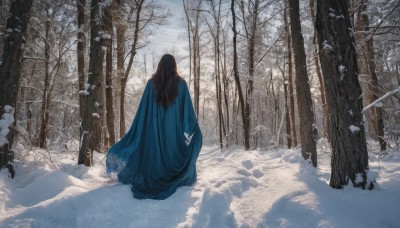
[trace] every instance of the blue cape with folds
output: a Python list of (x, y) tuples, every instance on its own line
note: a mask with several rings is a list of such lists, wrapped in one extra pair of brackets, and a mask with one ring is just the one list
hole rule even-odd
[(156, 102), (156, 96), (153, 87), (153, 81), (149, 80), (147, 84), (136, 114), (130, 129), (122, 139), (110, 148), (107, 156), (106, 163), (107, 173), (118, 173), (118, 178), (120, 182), (127, 184), (132, 184), (133, 197), (141, 199), (147, 198), (156, 199), (165, 199), (175, 192), (179, 186), (188, 186), (193, 184), (196, 180), (196, 161), (202, 146), (202, 136), (193, 107), (189, 91), (186, 82), (180, 77), (178, 88), (178, 95), (174, 101), (166, 108)]

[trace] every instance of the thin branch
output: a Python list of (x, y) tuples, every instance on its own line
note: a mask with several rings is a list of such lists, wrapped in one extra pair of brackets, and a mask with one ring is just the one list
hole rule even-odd
[(374, 101), (370, 104), (363, 108), (365, 109), (362, 110), (362, 114), (363, 113), (367, 111), (381, 101), (390, 96), (398, 92), (400, 92), (400, 87), (398, 87), (398, 88), (392, 91), (386, 93), (386, 94), (379, 98)]
[(392, 14), (400, 5), (400, 0), (398, 2), (387, 15), (384, 16), (380, 22), (375, 28), (373, 33), (375, 33), (380, 27), (384, 22), (386, 18)]
[(263, 55), (257, 62), (255, 65), (256, 67), (263, 59), (275, 45), (279, 40), (283, 34), (285, 30), (282, 30), (282, 31), (278, 37), (274, 42)]

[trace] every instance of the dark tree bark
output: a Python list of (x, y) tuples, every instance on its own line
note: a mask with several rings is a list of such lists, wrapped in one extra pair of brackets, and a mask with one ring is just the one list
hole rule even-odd
[[(7, 16), (6, 9), (8, 9), (8, 4), (3, 4), (3, 1), (0, 1), (0, 29), (1, 31), (5, 31), (7, 19)], [(3, 44), (4, 42), (4, 34), (1, 34), (0, 37), (0, 44)], [(3, 53), (3, 47), (4, 46), (0, 45), (0, 53)]]
[(249, 132), (249, 128), (245, 126), (246, 120), (245, 106), (240, 80), (238, 68), (237, 46), (237, 39), (236, 22), (235, 5), (235, 0), (232, 0), (231, 3), (232, 20), (233, 42), (233, 70), (239, 99), (239, 104), (241, 108), (242, 119), (243, 125), (245, 145), (245, 150), (250, 150)]
[[(125, 55), (125, 37), (126, 29), (127, 29), (126, 25), (122, 19), (123, 9), (123, 0), (116, 0), (116, 11), (115, 11), (118, 16), (115, 19), (116, 30), (117, 48), (117, 77), (120, 81), (124, 77), (125, 71), (124, 61)], [(121, 127), (121, 122), (120, 120), (119, 137), (121, 138), (124, 136), (125, 132), (125, 123), (123, 124), (124, 128), (122, 130)], [(118, 97), (121, 98), (121, 88), (119, 88), (119, 92)], [(115, 103), (118, 104), (118, 98)], [(120, 113), (120, 117), (121, 119), (121, 115)]]
[(7, 21), (7, 27), (6, 31), (8, 36), (5, 37), (4, 42), (2, 60), (0, 68), (0, 120), (6, 127), (8, 124), (8, 129), (0, 129), (2, 133), (0, 140), (0, 168), (7, 167), (13, 179), (15, 172), (11, 163), (13, 159), (13, 153), (11, 149), (14, 140), (16, 123), (15, 121), (16, 113), (14, 112), (17, 104), (17, 99), (21, 74), (21, 66), (24, 38), (26, 34), (28, 23), (30, 16), (30, 11), (32, 7), (33, 0), (16, 0), (12, 2), (10, 10), (10, 16)]
[(309, 82), (306, 63), (306, 57), (304, 49), (304, 42), (301, 29), (299, 10), (299, 0), (289, 0), (291, 28), (291, 32), (296, 72), (296, 80), (297, 100), (300, 123), (300, 130), (301, 150), (303, 158), (307, 159), (311, 156), (311, 160), (314, 167), (317, 167), (317, 160), (316, 145), (317, 131), (315, 127), (315, 122)]
[(85, 102), (84, 117), (81, 125), (83, 132), (81, 139), (81, 144), (79, 152), (78, 164), (83, 164), (86, 166), (91, 166), (93, 161), (93, 151), (100, 149), (102, 114), (103, 100), (102, 102), (103, 92), (102, 86), (103, 76), (103, 63), (105, 52), (106, 51), (102, 48), (109, 36), (104, 31), (104, 22), (101, 16), (102, 12), (101, 0), (92, 0), (91, 5), (91, 29), (90, 50), (89, 71), (87, 85), (85, 86), (86, 91)]
[[(253, 100), (254, 81), (255, 63), (255, 43), (257, 27), (259, 7), (259, 0), (255, 0), (251, 14), (251, 23), (250, 28), (246, 29), (246, 33), (248, 49), (248, 68), (249, 78), (246, 86), (245, 109), (244, 114), (245, 112), (245, 117), (244, 128), (246, 128), (244, 137), (246, 142), (246, 137), (250, 145), (250, 134), (251, 114), (252, 110), (251, 104)], [(245, 9), (242, 7), (242, 11)], [(250, 8), (250, 3), (248, 7)], [(245, 20), (245, 18), (242, 19)]]
[(368, 158), (362, 114), (362, 106), (361, 89), (358, 78), (358, 70), (354, 36), (351, 35), (349, 28), (352, 28), (348, 12), (347, 0), (337, 0), (333, 1), (317, 0), (317, 16), (316, 25), (320, 49), (319, 55), (325, 81), (328, 102), (331, 115), (332, 136), (331, 140), (332, 148), (331, 173), (330, 186), (334, 188), (340, 188), (351, 183), (356, 187), (372, 189), (374, 183), (368, 183), (367, 179), (368, 163)]
[(115, 144), (114, 116), (113, 99), (112, 74), (113, 66), (112, 68), (113, 56), (112, 50), (113, 36), (113, 18), (111, 10), (113, 6), (108, 6), (105, 10), (104, 16), (105, 18), (105, 25), (106, 31), (110, 36), (106, 43), (107, 47), (106, 60), (106, 75), (105, 79), (106, 87), (105, 86), (106, 94), (106, 119), (108, 134), (107, 141), (106, 145), (111, 145)]
[[(85, 8), (86, 0), (78, 0), (76, 1), (77, 7), (77, 21), (78, 27), (77, 40), (78, 38), (77, 45), (77, 56), (78, 78), (78, 87), (79, 85), (78, 91), (80, 91), (84, 89), (85, 77), (85, 56), (86, 40), (84, 28), (85, 20)], [(80, 122), (83, 118), (85, 98), (84, 94), (79, 93), (79, 112)], [(80, 137), (82, 137), (82, 132), (83, 134), (82, 128), (80, 128)]]
[(222, 73), (223, 90), (224, 96), (224, 100), (226, 116), (226, 128), (227, 133), (226, 137), (227, 137), (226, 143), (226, 147), (228, 147), (230, 143), (230, 134), (231, 136), (230, 127), (229, 104), (228, 99), (229, 101), (229, 79), (227, 73), (227, 64), (226, 45), (226, 35), (223, 29), (223, 61), (221, 61)]
[[(200, 75), (201, 71), (200, 69), (201, 65), (200, 56), (200, 36), (199, 32), (200, 28), (200, 11), (196, 11), (195, 24), (193, 28), (193, 65), (194, 87), (194, 106), (197, 116), (199, 115), (199, 111), (200, 91)], [(199, 0), (198, 2), (197, 9), (200, 9), (203, 0)]]
[[(360, 74), (366, 75), (367, 79), (367, 87), (365, 92), (366, 104), (372, 103), (374, 101), (379, 98), (379, 87), (375, 63), (373, 41), (373, 37), (370, 33), (369, 28), (369, 21), (368, 14), (362, 13), (367, 11), (368, 0), (362, 0), (358, 3), (362, 5), (360, 5), (357, 11), (357, 22), (355, 26), (356, 33), (355, 38), (359, 46), (358, 55), (358, 63)], [(371, 127), (368, 128), (372, 135), (376, 136), (380, 145), (382, 151), (386, 150), (387, 144), (384, 134), (384, 125), (382, 115), (382, 107), (374, 107), (365, 114), (367, 121)]]
[[(314, 63), (316, 67), (316, 71), (318, 78), (320, 87), (321, 101), (323, 109), (323, 117), (324, 137), (329, 139), (330, 137), (329, 116), (329, 112), (328, 107), (326, 101), (325, 89), (325, 85), (321, 70), (318, 55), (318, 50), (316, 45), (315, 44), (314, 55)], [(310, 12), (312, 20), (312, 21), (315, 25), (315, 0), (310, 0)], [(317, 41), (318, 43), (316, 36), (316, 30), (314, 33), (314, 45)]]

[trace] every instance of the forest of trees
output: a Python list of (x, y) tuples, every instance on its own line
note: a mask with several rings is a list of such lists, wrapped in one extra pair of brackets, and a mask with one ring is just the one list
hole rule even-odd
[[(380, 144), (380, 153), (392, 148), (400, 150), (400, 44), (400, 0), (340, 0), (334, 1), (312, 0), (182, 0), (181, 24), (187, 55), (177, 57), (179, 67), (188, 70), (178, 72), (186, 79), (192, 93), (193, 104), (207, 144), (216, 144), (223, 149), (240, 144), (246, 149), (283, 147), (290, 148), (300, 147), (302, 156), (317, 167), (319, 141), (325, 139), (332, 145), (332, 171), (330, 185), (334, 188), (341, 188), (350, 182), (357, 187), (372, 189), (374, 184), (368, 177), (368, 139)], [(178, 10), (169, 8), (168, 1), (142, 0), (0, 0), (0, 117), (0, 168), (7, 168), (13, 177), (14, 171), (12, 163), (17, 145), (67, 151), (70, 141), (79, 143), (79, 151), (68, 151), (78, 154), (78, 163), (92, 166), (94, 151), (106, 153), (108, 148), (126, 133), (143, 91), (128, 84), (130, 79), (148, 80), (151, 73), (147, 72), (146, 56), (143, 50), (151, 42), (151, 38)], [(154, 50), (153, 63), (164, 54), (163, 50)]]

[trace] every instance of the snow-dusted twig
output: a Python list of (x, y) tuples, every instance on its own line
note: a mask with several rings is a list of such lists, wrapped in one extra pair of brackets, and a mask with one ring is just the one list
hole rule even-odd
[(386, 93), (386, 94), (379, 98), (374, 101), (370, 104), (363, 108), (365, 109), (362, 110), (362, 114), (363, 113), (367, 111), (381, 101), (390, 96), (398, 92), (400, 92), (400, 87), (398, 87), (398, 88), (392, 91)]
[(57, 170), (59, 168), (57, 164), (54, 163), (51, 157), (50, 151), (48, 149), (44, 149), (47, 151), (49, 158), (50, 162), (56, 167)]
[(32, 143), (26, 135), (22, 133), (19, 129), (14, 126), (12, 126), (13, 130), (17, 131), (20, 136), (21, 134), (30, 145), (30, 149), (32, 149), (34, 147)]

